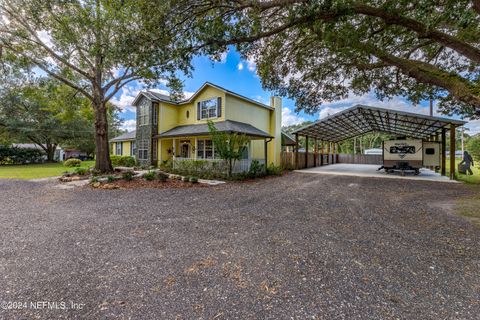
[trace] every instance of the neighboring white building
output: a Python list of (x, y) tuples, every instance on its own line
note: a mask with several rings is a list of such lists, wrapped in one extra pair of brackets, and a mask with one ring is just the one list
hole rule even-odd
[(373, 148), (369, 149), (365, 149), (364, 152), (365, 155), (381, 155), (383, 154), (383, 150), (380, 148)]
[[(13, 142), (12, 147), (22, 149), (36, 149), (40, 150), (44, 152), (43, 148), (37, 144), (31, 143), (14, 143)], [(54, 158), (55, 161), (62, 161), (63, 159), (64, 151), (61, 147), (57, 146), (55, 151)], [(47, 157), (45, 154), (45, 159), (46, 161)]]

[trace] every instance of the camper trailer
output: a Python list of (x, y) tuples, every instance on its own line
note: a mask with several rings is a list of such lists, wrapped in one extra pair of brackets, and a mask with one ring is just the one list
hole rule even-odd
[(401, 171), (402, 175), (408, 171), (412, 171), (417, 175), (422, 167), (433, 167), (438, 168), (440, 165), (440, 143), (433, 141), (423, 141), (419, 139), (399, 139), (395, 140), (388, 140), (383, 142), (383, 166), (379, 168), (379, 170), (383, 169), (388, 173), (396, 171)]

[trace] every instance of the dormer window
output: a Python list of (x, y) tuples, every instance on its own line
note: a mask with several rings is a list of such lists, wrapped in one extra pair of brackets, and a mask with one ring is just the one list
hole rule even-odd
[(198, 120), (202, 120), (214, 118), (217, 118), (221, 116), (221, 99), (219, 96), (218, 98), (214, 98), (198, 102), (197, 107), (197, 113), (198, 111), (197, 118)]

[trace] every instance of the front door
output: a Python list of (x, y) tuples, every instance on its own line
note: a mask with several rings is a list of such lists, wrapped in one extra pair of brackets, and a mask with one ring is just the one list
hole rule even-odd
[(181, 146), (180, 153), (180, 157), (185, 158), (190, 158), (190, 144), (187, 143), (183, 143)]

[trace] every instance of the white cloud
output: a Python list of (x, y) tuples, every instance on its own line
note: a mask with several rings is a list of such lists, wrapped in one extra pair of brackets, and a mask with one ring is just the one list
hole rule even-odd
[(247, 69), (252, 72), (256, 70), (256, 66), (255, 57), (252, 56), (247, 59)]
[(319, 113), (319, 118), (322, 119), (326, 117), (334, 114), (343, 110), (347, 108), (348, 107), (341, 107), (335, 108), (327, 106), (322, 108), (321, 109)]
[(136, 130), (136, 120), (132, 120), (134, 119), (130, 120), (125, 120), (122, 125), (121, 127), (123, 130), (127, 130), (129, 132)]
[(480, 134), (480, 119), (476, 120), (470, 120), (464, 127), (469, 129), (469, 130), (465, 132), (468, 133), (470, 135)]
[(132, 104), (135, 98), (141, 90), (128, 86), (126, 86), (121, 89), (121, 93), (120, 96), (117, 96), (113, 98), (109, 101), (118, 107), (123, 111), (135, 111), (135, 108), (132, 107)]
[(227, 59), (228, 51), (224, 52), (222, 52), (220, 56), (220, 63), (226, 63), (227, 61)]
[(286, 107), (283, 107), (282, 110), (282, 126), (287, 126), (301, 123), (307, 120), (296, 114), (290, 109)]
[(239, 62), (237, 66), (237, 69), (241, 71), (242, 70), (244, 69), (244, 66), (242, 62)]

